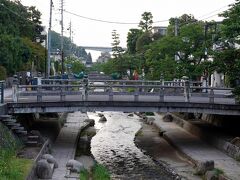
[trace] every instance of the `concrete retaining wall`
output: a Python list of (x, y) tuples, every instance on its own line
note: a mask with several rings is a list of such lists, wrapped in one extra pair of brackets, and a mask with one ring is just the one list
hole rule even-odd
[[(203, 132), (200, 128), (193, 124), (192, 124), (181, 118), (176, 115), (172, 114), (173, 118), (173, 121), (180, 126), (190, 133), (199, 137), (210, 144), (214, 146), (220, 150), (224, 152), (231, 157), (235, 159), (240, 160), (240, 148), (237, 146), (225, 140), (215, 136), (210, 132)], [(211, 118), (214, 116), (210, 116), (207, 118)]]

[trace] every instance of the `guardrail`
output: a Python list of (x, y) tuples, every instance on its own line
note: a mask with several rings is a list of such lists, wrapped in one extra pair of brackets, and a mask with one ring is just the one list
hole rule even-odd
[(44, 96), (58, 96), (60, 101), (65, 101), (67, 97), (72, 96), (74, 100), (74, 96), (75, 98), (80, 96), (82, 101), (88, 101), (88, 97), (98, 95), (109, 96), (106, 100), (110, 101), (114, 101), (114, 96), (133, 96), (135, 101), (139, 101), (139, 97), (146, 96), (155, 96), (159, 102), (165, 102), (165, 97), (170, 96), (174, 97), (177, 96), (182, 97), (182, 102), (191, 102), (192, 97), (201, 97), (208, 98), (208, 103), (213, 104), (217, 98), (234, 98), (231, 93), (232, 89), (230, 88), (221, 88), (201, 87), (200, 82), (188, 82), (190, 81), (181, 82), (169, 81), (166, 85), (160, 81), (144, 81), (122, 80), (118, 81), (114, 80), (82, 80), (78, 81), (74, 80), (59, 79), (55, 80), (48, 80), (44, 80), (42, 85), (18, 85), (17, 100), (14, 101), (17, 102), (19, 97), (24, 96), (32, 96), (37, 97), (37, 101), (40, 102), (42, 101)]
[(4, 102), (4, 87), (5, 81), (0, 81), (0, 103), (3, 104)]

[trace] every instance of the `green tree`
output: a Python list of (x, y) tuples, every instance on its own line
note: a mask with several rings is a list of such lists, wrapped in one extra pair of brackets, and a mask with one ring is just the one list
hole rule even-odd
[(153, 17), (151, 12), (145, 12), (142, 14), (142, 18), (139, 24), (139, 26), (144, 32), (149, 31), (151, 31), (153, 22)]
[(138, 51), (136, 50), (137, 42), (138, 38), (143, 34), (142, 30), (136, 29), (130, 29), (128, 33), (127, 40), (127, 52), (130, 54), (134, 54)]
[(239, 84), (240, 76), (240, 71), (239, 73), (240, 65), (240, 51), (237, 47), (240, 43), (240, 37), (239, 39), (240, 29), (240, 24), (239, 20), (240, 14), (240, 1), (236, 0), (236, 2), (235, 3), (230, 5), (230, 8), (221, 14), (219, 15), (225, 18), (222, 23), (221, 30), (221, 37), (216, 41), (217, 47), (214, 62), (216, 66), (217, 66), (219, 71), (223, 72), (228, 77), (230, 86), (235, 88), (235, 92), (238, 96), (239, 98), (240, 94), (240, 82)]
[(120, 45), (120, 39), (119, 35), (116, 30), (113, 30), (112, 33), (112, 38), (113, 42), (112, 43), (112, 47), (113, 57), (116, 59), (120, 57), (123, 51), (122, 47)]

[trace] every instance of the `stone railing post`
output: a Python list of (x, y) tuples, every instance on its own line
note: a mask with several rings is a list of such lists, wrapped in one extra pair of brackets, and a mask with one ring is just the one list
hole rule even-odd
[(183, 78), (184, 82), (184, 92), (185, 102), (190, 102), (190, 83), (188, 77), (184, 76)]
[(37, 102), (41, 102), (42, 100), (42, 86), (40, 85), (38, 86), (37, 87)]
[(60, 101), (65, 101), (65, 95), (64, 88), (65, 87), (61, 86), (60, 99)]
[(88, 92), (89, 88), (88, 83), (88, 78), (84, 78), (83, 80), (84, 86), (83, 90), (84, 88), (84, 100), (87, 101), (88, 99)]
[(113, 101), (113, 90), (111, 85), (109, 88), (109, 101)]
[(164, 102), (164, 89), (165, 88), (161, 87), (159, 93), (159, 100), (160, 102)]
[(214, 92), (213, 88), (210, 89), (209, 98), (209, 102), (210, 104), (214, 104)]
[(12, 98), (13, 102), (18, 102), (18, 82), (17, 75), (14, 75), (13, 83), (12, 88)]
[(137, 101), (135, 102), (139, 101), (139, 87), (136, 87), (134, 94), (134, 101)]

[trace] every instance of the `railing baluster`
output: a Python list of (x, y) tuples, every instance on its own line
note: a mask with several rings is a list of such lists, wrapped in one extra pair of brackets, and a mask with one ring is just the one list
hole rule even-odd
[(113, 101), (113, 90), (111, 85), (109, 88), (109, 101)]
[(160, 102), (164, 102), (164, 89), (165, 88), (161, 87), (159, 93), (159, 100)]
[(37, 102), (41, 102), (42, 100), (42, 86), (40, 85), (38, 86), (37, 87)]
[(63, 86), (59, 87), (61, 88), (60, 97), (60, 101), (65, 101), (65, 96), (64, 87)]
[(210, 104), (214, 104), (214, 93), (213, 88), (210, 89), (209, 98), (209, 102)]
[(134, 95), (134, 101), (137, 101), (135, 102), (139, 101), (139, 87), (136, 87)]

